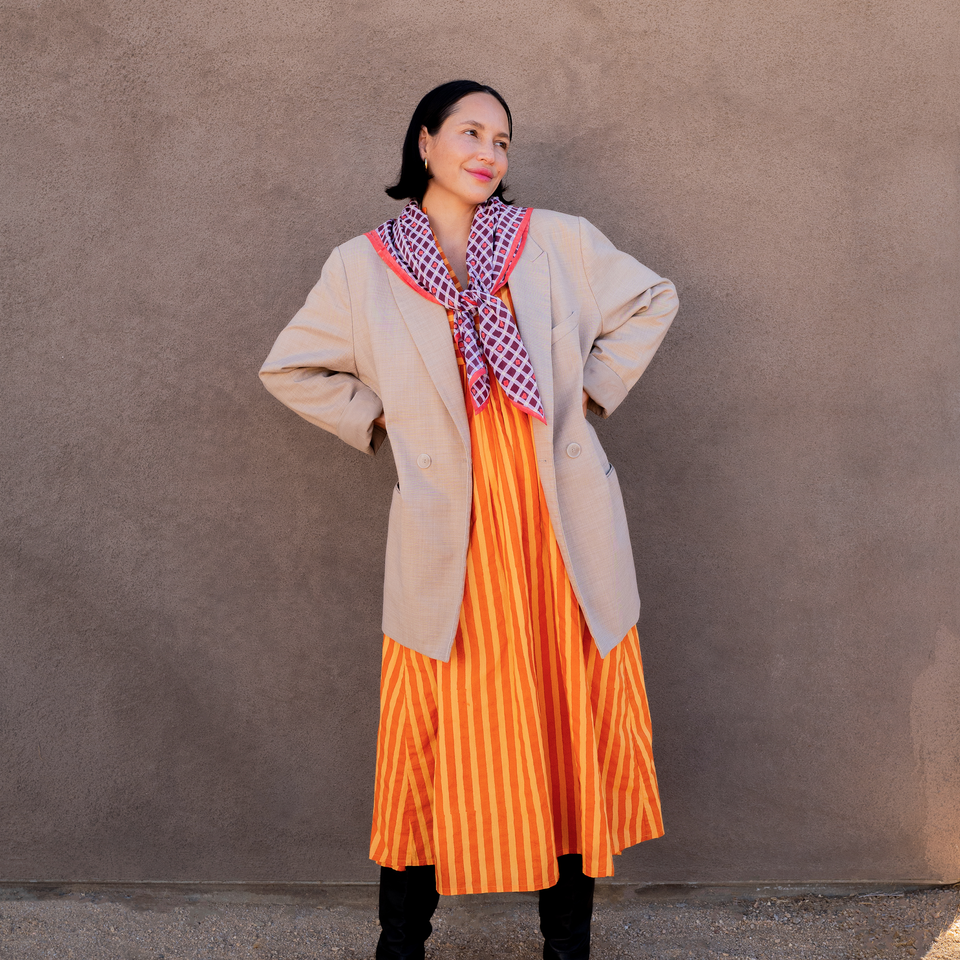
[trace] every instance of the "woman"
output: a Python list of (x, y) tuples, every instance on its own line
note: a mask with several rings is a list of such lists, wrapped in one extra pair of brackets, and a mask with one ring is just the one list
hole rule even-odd
[(370, 455), (389, 434), (399, 476), (390, 511), (385, 579), (380, 723), (371, 857), (381, 865), (379, 958), (422, 958), (439, 894), (538, 889), (545, 958), (587, 958), (595, 877), (613, 875), (612, 854), (662, 832), (637, 632), (639, 596), (618, 480), (587, 419), (587, 410), (609, 417), (648, 364), (678, 309), (674, 286), (614, 247), (588, 222), (553, 212), (513, 207), (502, 200), (512, 129), (511, 113), (499, 92), (471, 81), (454, 81), (427, 93), (413, 114), (404, 143), (400, 179), (387, 194), (410, 201), (396, 219), (335, 249), (304, 306), (282, 332), (260, 373), (266, 388), (296, 412)]

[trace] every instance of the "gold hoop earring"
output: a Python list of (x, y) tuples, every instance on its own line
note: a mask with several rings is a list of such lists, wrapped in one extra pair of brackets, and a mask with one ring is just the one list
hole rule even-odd
[(428, 162), (426, 158), (424, 158), (424, 166), (425, 172), (429, 173)]

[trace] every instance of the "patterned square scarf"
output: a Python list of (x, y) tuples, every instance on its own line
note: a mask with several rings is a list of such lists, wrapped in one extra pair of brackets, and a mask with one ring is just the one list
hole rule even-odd
[(455, 342), (465, 362), (471, 399), (476, 411), (482, 410), (490, 398), (490, 369), (512, 403), (525, 412), (546, 422), (532, 364), (523, 343), (512, 313), (494, 293), (504, 286), (521, 253), (527, 235), (531, 209), (510, 206), (494, 196), (477, 209), (468, 239), (466, 260), (470, 281), (466, 289), (459, 291), (442, 258), (427, 217), (416, 201), (410, 201), (399, 215), (366, 235), (382, 259), (406, 282), (424, 296), (454, 312)]

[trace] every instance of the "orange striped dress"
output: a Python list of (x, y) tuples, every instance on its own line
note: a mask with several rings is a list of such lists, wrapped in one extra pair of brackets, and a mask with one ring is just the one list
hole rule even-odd
[[(613, 876), (613, 856), (633, 844), (662, 835), (663, 829), (651, 744), (651, 727), (636, 627), (603, 659), (588, 629), (565, 570), (539, 479), (530, 419), (509, 401), (493, 376), (489, 403), (477, 414), (467, 398), (463, 359), (458, 357), (470, 425), (473, 471), (473, 503), (464, 595), (457, 634), (449, 663), (431, 659), (384, 637), (371, 860), (394, 869), (434, 863), (440, 894), (538, 890), (558, 882), (558, 855), (581, 852), (587, 876)], [(499, 295), (513, 310), (506, 286)]]

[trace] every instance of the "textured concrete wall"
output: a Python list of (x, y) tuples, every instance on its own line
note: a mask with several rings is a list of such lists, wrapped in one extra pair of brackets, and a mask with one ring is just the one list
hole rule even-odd
[(599, 428), (624, 484), (644, 600), (641, 628), (668, 835), (623, 856), (620, 880), (960, 879), (960, 523), (957, 164), (958, 20), (951, 0), (841, 4), (823, 0), (504, 1), (500, 3), (153, 0), (10, 1), (1, 29), (3, 84), (2, 578), (0, 700), (0, 877), (14, 878), (366, 880), (377, 705), (380, 587), (392, 461), (364, 458), (282, 408), (261, 389), (255, 373), (280, 328), (300, 305), (332, 246), (375, 225), (398, 208), (381, 191), (396, 171), (401, 136), (415, 100), (436, 82), (467, 75), (496, 84), (513, 105), (517, 134), (509, 179), (519, 202), (586, 215), (622, 247), (678, 282), (684, 306), (662, 352), (623, 409)]

